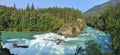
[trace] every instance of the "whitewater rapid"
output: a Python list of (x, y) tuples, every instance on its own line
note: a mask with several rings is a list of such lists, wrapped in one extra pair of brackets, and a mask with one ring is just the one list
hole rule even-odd
[[(5, 48), (11, 49), (10, 50), (10, 51), (12, 54), (23, 55), (71, 55), (71, 54), (73, 55), (75, 53), (77, 45), (79, 44), (81, 47), (85, 48), (86, 44), (85, 46), (85, 42), (89, 41), (90, 40), (95, 40), (95, 42), (102, 46), (102, 50), (103, 52), (106, 51), (111, 51), (110, 45), (109, 40), (110, 42), (110, 35), (106, 34), (105, 33), (101, 31), (96, 30), (92, 29), (94, 28), (88, 27), (84, 30), (86, 32), (82, 34), (81, 34), (76, 37), (72, 38), (63, 38), (65, 37), (55, 33), (51, 33), (37, 34), (33, 35), (34, 39), (27, 39), (23, 38), (21, 39), (19, 38), (6, 40), (8, 41), (4, 43), (3, 46)], [(26, 45), (29, 47), (27, 48), (20, 48), (22, 47), (17, 48), (13, 46), (13, 43), (17, 43), (19, 45)], [(65, 41), (65, 43), (60, 44), (56, 44), (56, 41), (59, 39)]]

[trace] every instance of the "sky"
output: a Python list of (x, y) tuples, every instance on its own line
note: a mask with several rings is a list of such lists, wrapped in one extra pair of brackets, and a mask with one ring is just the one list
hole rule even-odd
[(110, 0), (0, 0), (0, 5), (4, 5), (10, 7), (14, 5), (15, 4), (17, 8), (26, 8), (27, 4), (32, 5), (30, 4), (34, 3), (35, 8), (42, 8), (55, 7), (62, 7), (60, 8), (66, 7), (78, 9), (83, 12), (84, 12), (91, 8), (95, 6), (106, 2)]

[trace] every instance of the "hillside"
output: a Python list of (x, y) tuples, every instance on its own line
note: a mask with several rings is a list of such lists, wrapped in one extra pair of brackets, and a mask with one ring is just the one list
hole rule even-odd
[(110, 34), (111, 38), (111, 41), (110, 39), (111, 42), (111, 46), (112, 44), (111, 48), (112, 46), (113, 52), (114, 54), (112, 55), (120, 55), (120, 43), (119, 42), (120, 38), (120, 34), (119, 36), (120, 32), (119, 29), (120, 31), (120, 3), (119, 3), (115, 6), (111, 6), (104, 8), (106, 9), (99, 14), (93, 15), (92, 15), (86, 18), (86, 23), (87, 25), (92, 26), (97, 29), (105, 31), (105, 32)]
[(120, 0), (111, 0), (109, 1), (99, 5), (94, 6), (94, 7), (89, 9), (85, 12), (82, 14), (86, 15), (95, 14), (100, 12), (104, 10), (106, 6), (112, 5), (113, 6), (117, 4), (118, 1), (119, 3)]

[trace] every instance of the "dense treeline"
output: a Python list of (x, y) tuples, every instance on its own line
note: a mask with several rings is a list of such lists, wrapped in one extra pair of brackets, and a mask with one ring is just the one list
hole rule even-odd
[(120, 32), (120, 4), (115, 5), (117, 6), (110, 6), (105, 9), (101, 14), (90, 16), (89, 15), (86, 19), (87, 26), (88, 25), (92, 26), (96, 28), (104, 31), (111, 34), (111, 40), (113, 51), (115, 55), (119, 55), (120, 53), (120, 34), (119, 36)]
[(80, 11), (78, 10), (76, 10), (72, 8), (60, 8), (56, 7), (50, 8), (46, 8), (40, 9), (42, 8), (36, 9), (34, 8), (34, 4), (30, 5), (32, 6), (27, 5), (26, 9), (17, 9), (15, 5), (12, 7), (10, 7), (0, 6), (0, 31), (54, 31), (58, 30), (61, 26), (66, 24), (69, 23), (74, 23), (76, 22), (78, 18), (82, 18), (82, 15)]

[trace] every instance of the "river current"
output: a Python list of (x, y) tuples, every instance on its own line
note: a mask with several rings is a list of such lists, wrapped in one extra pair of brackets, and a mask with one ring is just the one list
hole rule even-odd
[[(84, 48), (86, 47), (85, 43), (90, 40), (94, 40), (95, 42), (101, 46), (102, 46), (101, 49), (102, 52), (108, 52), (112, 51), (111, 48), (110, 39), (110, 35), (98, 30), (96, 30), (91, 27), (86, 27), (84, 31), (86, 32), (82, 34), (80, 34), (77, 36), (73, 38), (63, 38), (65, 37), (55, 33), (50, 33), (34, 34), (32, 36), (33, 38), (32, 39), (24, 38), (14, 38), (8, 39), (3, 42), (3, 47), (6, 48), (10, 49), (10, 51), (12, 54), (23, 55), (74, 55), (74, 54), (76, 50), (77, 45), (79, 45)], [(13, 45), (16, 44), (19, 46), (28, 46), (28, 48), (16, 47)]]

